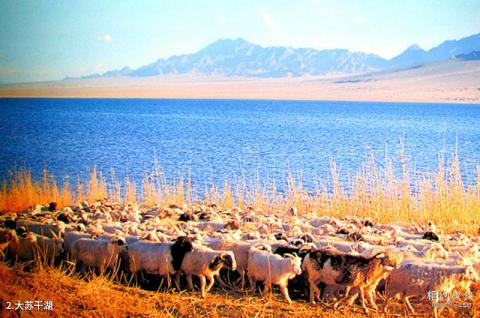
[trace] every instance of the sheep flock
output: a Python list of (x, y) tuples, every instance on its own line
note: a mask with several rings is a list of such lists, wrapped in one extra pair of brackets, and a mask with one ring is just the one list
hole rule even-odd
[(196, 204), (147, 207), (139, 204), (121, 204), (99, 201), (93, 204), (81, 203), (60, 209), (53, 202), (45, 206), (38, 205), (22, 212), (0, 215), (0, 257), (5, 261), (30, 261), (39, 256), (56, 264), (64, 260), (74, 261), (78, 271), (119, 271), (141, 282), (156, 277), (168, 290), (199, 289), (202, 297), (207, 297), (212, 288), (247, 291), (264, 295), (279, 291), (285, 301), (294, 305), (295, 301), (321, 302), (332, 306), (332, 310), (341, 306), (359, 306), (365, 313), (387, 311), (393, 301), (400, 301), (407, 311), (413, 314), (416, 306), (429, 304), (435, 317), (441, 313), (442, 305), (469, 302), (480, 289), (480, 258), (479, 237), (466, 235), (460, 232), (446, 234), (439, 231), (431, 221), (420, 224), (376, 224), (372, 220), (352, 217), (334, 218), (321, 215), (321, 211), (299, 215), (295, 209), (267, 212), (252, 207), (223, 209), (213, 204)]

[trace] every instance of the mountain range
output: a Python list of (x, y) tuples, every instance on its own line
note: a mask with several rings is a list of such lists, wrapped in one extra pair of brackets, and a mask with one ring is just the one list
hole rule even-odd
[(160, 75), (187, 74), (213, 75), (247, 77), (294, 77), (308, 75), (314, 76), (330, 74), (358, 74), (384, 70), (400, 69), (452, 59), (459, 59), (470, 60), (479, 58), (480, 44), (480, 33), (457, 40), (448, 40), (427, 51), (416, 45), (412, 45), (396, 57), (389, 59), (385, 59), (377, 55), (360, 52), (353, 52), (346, 49), (332, 49), (318, 50), (311, 48), (274, 47), (264, 47), (249, 42), (243, 39), (230, 39), (218, 40), (197, 52), (193, 54), (178, 55), (165, 59), (159, 59), (153, 63), (142, 66), (136, 69), (125, 67), (119, 70), (114, 70), (101, 74), (93, 74), (81, 78), (120, 77), (144, 77)]

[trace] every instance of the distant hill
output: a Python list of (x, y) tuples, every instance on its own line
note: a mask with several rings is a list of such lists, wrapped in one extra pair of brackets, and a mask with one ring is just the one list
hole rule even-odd
[(219, 40), (193, 54), (178, 55), (165, 59), (160, 59), (150, 64), (142, 66), (134, 70), (126, 67), (101, 74), (93, 74), (82, 78), (117, 77), (144, 77), (160, 75), (181, 74), (192, 74), (249, 77), (281, 77), (309, 75), (313, 76), (329, 74), (358, 74), (384, 70), (405, 68), (440, 61), (444, 61), (476, 51), (480, 51), (480, 33), (457, 40), (448, 40), (438, 46), (426, 51), (416, 45), (412, 45), (399, 55), (389, 60), (383, 58), (377, 55), (360, 52), (353, 52), (346, 49), (338, 49), (318, 50), (310, 48), (270, 47), (264, 47), (249, 42), (243, 39), (231, 39)]
[(288, 47), (270, 47), (264, 48), (241, 39), (234, 40), (218, 40), (195, 54), (178, 56), (174, 56), (168, 59), (160, 59), (153, 63), (139, 68), (133, 72), (130, 76), (147, 76), (163, 74), (172, 74), (195, 73), (211, 75), (270, 77), (300, 76), (305, 74), (318, 75), (329, 73), (354, 73), (371, 71), (383, 66), (385, 60), (376, 55), (349, 51), (344, 49), (324, 50), (319, 51), (314, 49), (302, 48), (296, 49)]
[(412, 45), (399, 55), (389, 60), (387, 64), (387, 68), (402, 68), (409, 67), (426, 63), (426, 58), (427, 52), (417, 45)]
[[(284, 99), (335, 100), (417, 102), (464, 103), (480, 104), (480, 60), (464, 60), (458, 57), (453, 59), (398, 69), (381, 70), (367, 73), (312, 77), (285, 77), (281, 78), (217, 76), (185, 73), (187, 74), (147, 76), (108, 76), (86, 79), (72, 79), (65, 81), (8, 84), (0, 85), (0, 97), (78, 97), (101, 98), (143, 98), (256, 99)], [(465, 55), (469, 59), (474, 53)]]
[(416, 45), (411, 46), (399, 55), (388, 61), (388, 68), (399, 68), (412, 66), (416, 65), (449, 60), (454, 58), (459, 55), (467, 54), (473, 51), (480, 51), (480, 34), (476, 34), (459, 40), (449, 40), (444, 42), (438, 46), (426, 51)]
[(463, 54), (457, 55), (457, 59), (468, 61), (473, 60), (480, 60), (480, 51), (473, 51), (467, 54)]

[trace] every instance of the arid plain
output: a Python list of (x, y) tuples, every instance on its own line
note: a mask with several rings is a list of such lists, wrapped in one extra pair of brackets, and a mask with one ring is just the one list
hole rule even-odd
[(0, 97), (48, 97), (159, 98), (256, 99), (338, 100), (357, 101), (427, 102), (458, 103), (478, 103), (480, 99), (480, 61), (453, 61), (440, 62), (412, 68), (393, 71), (385, 71), (356, 75), (329, 75), (318, 77), (256, 78), (229, 77), (198, 75), (174, 75), (137, 78), (133, 77), (100, 78), (96, 79), (71, 79), (62, 81), (0, 85)]

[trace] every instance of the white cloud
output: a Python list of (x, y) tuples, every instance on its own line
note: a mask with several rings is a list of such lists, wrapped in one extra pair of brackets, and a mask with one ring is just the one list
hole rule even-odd
[(363, 17), (356, 17), (354, 20), (355, 24), (360, 25), (364, 24), (365, 20)]
[(276, 25), (273, 17), (268, 13), (264, 11), (260, 11), (260, 15), (264, 24), (270, 31), (274, 31), (276, 29)]
[(103, 34), (105, 35), (100, 35), (96, 37), (97, 41), (107, 43), (112, 42), (112, 37), (108, 34)]

